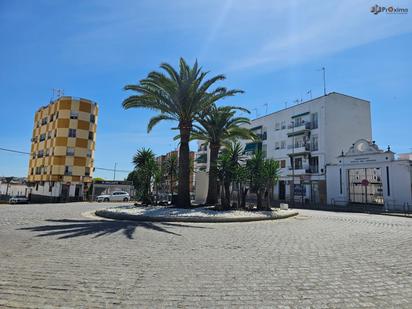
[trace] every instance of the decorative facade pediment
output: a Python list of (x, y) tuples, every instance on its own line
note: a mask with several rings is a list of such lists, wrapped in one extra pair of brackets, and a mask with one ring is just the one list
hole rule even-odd
[(355, 156), (368, 154), (382, 154), (384, 151), (380, 149), (379, 148), (374, 142), (371, 142), (365, 139), (360, 139), (353, 144), (345, 154), (345, 156)]

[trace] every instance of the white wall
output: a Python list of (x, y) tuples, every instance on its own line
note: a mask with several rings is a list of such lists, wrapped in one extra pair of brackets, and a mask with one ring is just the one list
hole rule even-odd
[(337, 163), (336, 157), (341, 154), (341, 150), (346, 151), (351, 146), (353, 142), (363, 138), (370, 141), (372, 140), (371, 118), (370, 109), (370, 103), (367, 101), (336, 93), (332, 93), (327, 96), (325, 107), (325, 115), (323, 131), (324, 137), (322, 148), (324, 149), (326, 162), (328, 164), (333, 163)]

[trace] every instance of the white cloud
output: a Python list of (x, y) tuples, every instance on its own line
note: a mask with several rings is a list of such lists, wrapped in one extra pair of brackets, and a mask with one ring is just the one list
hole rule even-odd
[[(261, 27), (270, 27), (275, 31), (268, 35), (247, 55), (230, 63), (227, 70), (241, 70), (268, 65), (278, 67), (306, 61), (313, 58), (327, 55), (378, 40), (405, 33), (412, 32), (411, 15), (375, 15), (370, 12), (370, 8), (374, 3), (354, 1), (327, 2), (323, 1), (311, 1), (297, 6), (295, 2), (287, 8), (282, 7), (283, 17), (277, 8), (273, 10), (273, 21), (268, 21)], [(247, 12), (238, 11), (237, 14), (247, 14)]]

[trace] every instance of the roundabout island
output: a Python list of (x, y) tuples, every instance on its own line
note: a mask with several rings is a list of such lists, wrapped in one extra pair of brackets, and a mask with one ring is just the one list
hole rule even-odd
[(126, 220), (142, 221), (165, 222), (219, 223), (232, 222), (245, 222), (282, 219), (295, 216), (299, 213), (295, 210), (290, 209), (284, 210), (278, 209), (274, 209), (266, 211), (227, 210), (216, 210), (211, 207), (181, 208), (177, 208), (169, 206), (137, 206), (129, 205), (125, 206), (113, 207), (95, 211), (95, 215), (104, 218)]

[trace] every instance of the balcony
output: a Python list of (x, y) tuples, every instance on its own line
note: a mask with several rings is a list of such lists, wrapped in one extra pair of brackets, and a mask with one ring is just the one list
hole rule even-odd
[(308, 153), (310, 153), (311, 150), (309, 142), (305, 144), (301, 144), (295, 145), (295, 147), (292, 146), (294, 145), (288, 145), (288, 155), (300, 155)]
[(289, 125), (288, 128), (287, 133), (288, 137), (304, 134), (308, 134), (310, 132), (311, 128), (311, 123), (309, 122), (305, 122), (297, 125)]
[(289, 168), (289, 175), (293, 175), (294, 174), (295, 176), (308, 174), (311, 173), (310, 169), (306, 168), (298, 168), (293, 171), (293, 169), (291, 168)]

